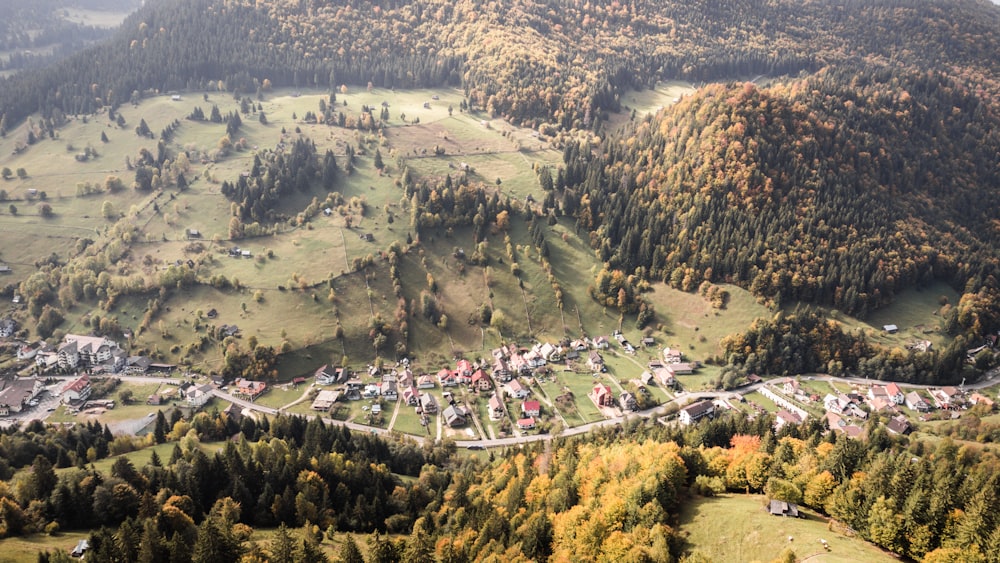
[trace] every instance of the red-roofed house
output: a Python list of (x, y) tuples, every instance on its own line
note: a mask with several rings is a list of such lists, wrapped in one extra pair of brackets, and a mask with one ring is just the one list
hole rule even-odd
[(460, 376), (471, 376), (474, 370), (473, 369), (472, 363), (465, 359), (461, 359), (457, 361), (457, 368), (456, 370)]
[(477, 369), (472, 376), (470, 385), (481, 391), (487, 391), (491, 390), (493, 386), (490, 378), (483, 369)]
[(614, 398), (610, 388), (606, 385), (598, 382), (593, 389), (593, 396), (595, 401), (599, 407), (607, 407), (614, 406)]
[(92, 390), (89, 377), (85, 374), (66, 384), (63, 388), (61, 398), (62, 402), (68, 404), (86, 400), (90, 395)]
[(900, 387), (896, 383), (892, 382), (886, 385), (886, 390), (890, 398), (894, 403), (898, 405), (902, 405), (905, 400), (905, 396)]
[(535, 428), (535, 423), (536, 423), (535, 419), (531, 417), (523, 418), (517, 421), (517, 425), (520, 430), (530, 430)]
[(529, 401), (524, 401), (521, 406), (522, 414), (527, 417), (536, 417), (540, 416), (541, 408), (540, 402), (536, 400)]
[(456, 373), (446, 368), (442, 368), (437, 374), (438, 379), (442, 387), (453, 387), (458, 385), (457, 377)]
[(234, 382), (235, 389), (232, 393), (233, 397), (242, 398), (252, 401), (262, 394), (266, 389), (266, 383), (261, 381), (254, 381), (241, 378), (237, 378)]

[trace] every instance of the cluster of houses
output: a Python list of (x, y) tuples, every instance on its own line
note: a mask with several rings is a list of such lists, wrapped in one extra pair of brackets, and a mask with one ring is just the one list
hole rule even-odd
[(857, 390), (849, 392), (829, 392), (822, 398), (801, 387), (798, 380), (789, 378), (772, 381), (760, 391), (783, 409), (777, 412), (777, 428), (787, 424), (799, 424), (808, 417), (808, 413), (799, 406), (822, 402), (825, 413), (824, 417), (830, 429), (856, 439), (865, 435), (861, 425), (873, 412), (888, 416), (887, 431), (898, 434), (909, 434), (912, 430), (912, 425), (900, 407), (903, 406), (918, 413), (927, 413), (935, 409), (952, 411), (963, 408), (970, 404), (984, 403), (993, 406), (993, 401), (984, 395), (973, 393), (967, 397), (965, 393), (956, 387), (950, 386), (926, 390), (913, 390), (905, 393), (897, 383), (873, 384), (863, 391)]
[(116, 341), (104, 336), (87, 336), (68, 333), (58, 345), (50, 345), (43, 341), (22, 344), (17, 351), (17, 359), (21, 361), (33, 361), (40, 370), (45, 371), (58, 369), (64, 371), (86, 370), (92, 373), (122, 373), (128, 375), (140, 375), (148, 373), (171, 372), (176, 366), (172, 364), (157, 363), (144, 356), (129, 356)]

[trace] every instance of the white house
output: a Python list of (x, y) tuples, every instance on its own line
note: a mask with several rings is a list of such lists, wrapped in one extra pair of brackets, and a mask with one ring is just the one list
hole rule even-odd
[(505, 393), (510, 397), (518, 399), (524, 399), (530, 395), (530, 390), (528, 389), (516, 379), (515, 379), (505, 384), (503, 388)]
[(90, 395), (92, 390), (89, 376), (83, 375), (69, 382), (63, 387), (61, 397), (62, 402), (67, 404), (86, 400)]
[(187, 388), (184, 393), (187, 403), (194, 408), (202, 408), (212, 397), (212, 392), (214, 388), (211, 385), (205, 384), (203, 385), (193, 385)]
[(704, 400), (687, 406), (681, 409), (679, 415), (679, 421), (685, 425), (690, 425), (705, 417), (713, 416), (714, 412), (714, 405), (712, 401)]

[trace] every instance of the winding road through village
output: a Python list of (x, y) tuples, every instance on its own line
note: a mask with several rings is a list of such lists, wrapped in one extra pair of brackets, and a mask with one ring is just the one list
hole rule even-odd
[[(671, 403), (682, 404), (703, 399), (715, 399), (749, 394), (760, 389), (766, 383), (759, 383), (728, 391), (681, 392), (672, 400), (649, 409), (563, 429), (558, 434), (536, 434), (498, 438), (488, 438), (473, 440), (455, 440), (456, 446), (461, 448), (476, 447), (486, 448), (503, 447), (548, 440), (561, 436), (577, 436), (598, 429), (619, 425), (629, 420), (655, 418), (663, 415), (664, 408)], [(275, 415), (285, 409), (264, 406), (234, 396), (220, 389), (213, 389), (212, 394), (217, 398), (260, 413)], [(385, 436), (392, 433), (392, 429), (379, 428), (357, 423), (321, 417), (326, 424), (345, 426), (351, 430)], [(962, 386), (967, 390), (976, 390), (1000, 384), (1000, 367), (987, 372), (980, 381)], [(876, 380), (854, 377), (837, 377), (825, 375), (810, 376), (812, 380), (853, 384), (871, 384)], [(169, 378), (138, 376), (119, 376), (123, 382), (178, 384), (177, 378)], [(132, 425), (120, 423), (117, 430), (121, 432), (131, 429), (133, 434), (151, 422), (151, 418), (136, 419)], [(904, 383), (897, 383), (901, 388), (920, 389), (933, 389), (941, 386)], [(137, 430), (134, 425), (144, 422)], [(301, 402), (302, 397), (291, 404)], [(306, 415), (311, 418), (319, 415)], [(416, 440), (421, 437), (410, 436)], [(440, 438), (423, 438), (436, 440)]]

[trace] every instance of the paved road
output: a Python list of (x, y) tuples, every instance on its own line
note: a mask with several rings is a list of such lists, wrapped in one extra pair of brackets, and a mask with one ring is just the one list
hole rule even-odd
[[(540, 441), (550, 440), (558, 436), (577, 436), (597, 429), (610, 427), (621, 424), (631, 419), (648, 419), (661, 415), (665, 407), (671, 403), (691, 402), (695, 400), (724, 398), (736, 394), (743, 395), (758, 391), (765, 383), (759, 383), (730, 391), (717, 391), (682, 393), (672, 400), (653, 408), (565, 429), (557, 435), (549, 434), (537, 434), (499, 438), (487, 438), (475, 440), (456, 440), (456, 445), (463, 448), (471, 446), (482, 447), (504, 447)], [(212, 393), (215, 397), (258, 412), (275, 415), (283, 411), (241, 399), (219, 389), (215, 389)], [(389, 434), (391, 430), (322, 417), (324, 423), (345, 426), (352, 430), (384, 436)], [(964, 385), (965, 390), (981, 389), (1000, 383), (1000, 368), (996, 368), (986, 373), (983, 379), (975, 383)], [(878, 380), (853, 377), (839, 377), (819, 375), (812, 376), (812, 380), (864, 384), (875, 384)], [(139, 376), (121, 376), (122, 381), (141, 382), (178, 383), (180, 379)], [(904, 383), (896, 383), (902, 388), (929, 389), (941, 386)], [(138, 424), (144, 420), (147, 425), (149, 420), (141, 419), (131, 422)], [(60, 379), (73, 379), (70, 375)]]

